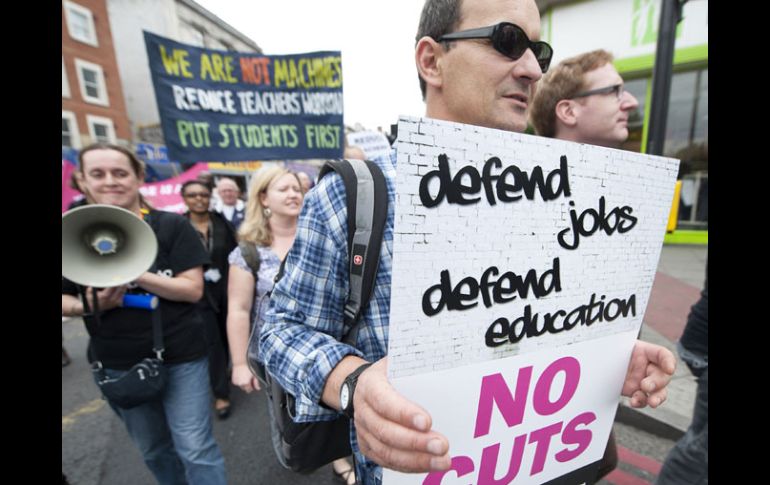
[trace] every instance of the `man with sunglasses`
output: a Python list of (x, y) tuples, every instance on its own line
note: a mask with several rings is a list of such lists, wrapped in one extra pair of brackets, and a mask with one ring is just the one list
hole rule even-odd
[[(600, 49), (566, 59), (550, 70), (541, 80), (532, 105), (530, 119), (538, 135), (559, 139), (613, 148), (619, 148), (628, 137), (628, 117), (638, 106), (638, 101), (632, 94), (624, 90), (623, 80), (612, 64), (613, 58), (611, 53)], [(618, 458), (614, 432), (611, 432), (608, 443), (598, 469), (596, 482), (617, 467)]]
[[(271, 374), (296, 398), (297, 422), (334, 419), (341, 412), (353, 419), (351, 442), (356, 458), (357, 475), (365, 485), (381, 483), (382, 466), (406, 472), (448, 470), (451, 465), (448, 439), (432, 428), (430, 415), (420, 406), (406, 399), (393, 389), (386, 377), (392, 255), (393, 211), (386, 225), (373, 297), (362, 313), (354, 346), (341, 343), (348, 271), (345, 196), (341, 178), (333, 174), (324, 178), (306, 198), (298, 224), (295, 242), (287, 257), (284, 277), (275, 285), (260, 340), (260, 356)], [(540, 29), (539, 13), (534, 0), (426, 0), (418, 28), (415, 58), (428, 117), (523, 133), (536, 83), (547, 69), (553, 52), (546, 43), (537, 41)], [(637, 344), (623, 390), (635, 406), (657, 406), (665, 400), (665, 387), (674, 371), (675, 359), (666, 348)], [(395, 151), (389, 159), (376, 159), (386, 177), (391, 207), (394, 199)]]
[(537, 133), (542, 136), (618, 149), (628, 137), (628, 124), (629, 116), (638, 106), (638, 101), (632, 94), (624, 90), (623, 80), (612, 64), (613, 56), (605, 50), (596, 50), (564, 60), (548, 72), (538, 86), (538, 91), (532, 105), (531, 120)]

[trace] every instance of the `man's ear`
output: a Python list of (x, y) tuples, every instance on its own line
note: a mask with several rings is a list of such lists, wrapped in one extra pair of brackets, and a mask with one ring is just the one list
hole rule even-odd
[(568, 100), (564, 99), (559, 101), (556, 105), (555, 112), (557, 120), (569, 127), (574, 127), (577, 123), (578, 115), (577, 111), (579, 108), (573, 100)]
[(415, 56), (416, 66), (419, 74), (426, 84), (436, 88), (440, 88), (442, 84), (441, 67), (441, 57), (444, 52), (443, 47), (437, 42), (429, 36), (424, 36), (418, 42), (415, 51)]

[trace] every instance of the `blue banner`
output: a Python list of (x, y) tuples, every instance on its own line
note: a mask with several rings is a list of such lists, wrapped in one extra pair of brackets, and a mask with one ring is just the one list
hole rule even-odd
[(176, 42), (144, 31), (144, 35), (154, 87), (169, 158), (180, 162), (329, 158), (341, 158), (344, 146), (343, 105), (341, 52), (333, 51), (288, 55), (264, 55), (204, 49)]

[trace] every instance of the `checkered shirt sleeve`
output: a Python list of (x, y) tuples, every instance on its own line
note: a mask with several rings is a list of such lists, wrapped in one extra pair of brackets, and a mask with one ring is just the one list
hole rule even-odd
[(373, 362), (385, 356), (387, 348), (392, 254), (394, 185), (396, 159), (394, 149), (391, 156), (373, 160), (383, 169), (388, 187), (389, 204), (387, 220), (373, 295), (362, 316), (355, 347), (339, 342), (348, 328), (343, 328), (343, 312), (349, 288), (348, 274), (347, 219), (344, 184), (336, 173), (327, 174), (307, 195), (299, 219), (294, 244), (287, 257), (284, 275), (274, 288), (270, 304), (260, 336), (260, 356), (269, 371), (287, 391), (296, 397), (296, 422), (331, 420), (338, 416), (337, 412), (319, 404), (327, 377), (342, 358), (348, 355), (356, 355)]

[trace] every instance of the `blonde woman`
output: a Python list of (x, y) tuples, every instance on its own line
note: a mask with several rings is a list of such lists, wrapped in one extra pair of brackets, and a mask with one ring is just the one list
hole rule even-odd
[(264, 310), (259, 308), (262, 297), (272, 289), (274, 278), (282, 261), (293, 244), (297, 221), (302, 206), (303, 196), (300, 183), (296, 175), (281, 167), (271, 167), (262, 170), (255, 175), (250, 186), (245, 218), (238, 231), (239, 241), (253, 244), (258, 252), (260, 263), (258, 275), (254, 275), (245, 260), (238, 246), (232, 251), (228, 259), (230, 266), (228, 289), (229, 311), (227, 321), (228, 338), (233, 366), (231, 379), (233, 384), (248, 393), (260, 389), (258, 381), (251, 373), (246, 360), (248, 340), (253, 325), (258, 325), (260, 315)]
[[(254, 275), (243, 257), (240, 247), (236, 247), (229, 256), (230, 266), (228, 288), (229, 311), (227, 319), (227, 327), (232, 363), (232, 383), (247, 393), (260, 389), (259, 381), (252, 374), (247, 363), (247, 351), (249, 336), (253, 326), (257, 332), (267, 305), (263, 304), (265, 294), (271, 290), (281, 262), (286, 256), (294, 241), (297, 223), (303, 200), (302, 185), (297, 175), (282, 167), (264, 168), (255, 175), (250, 185), (245, 218), (238, 231), (239, 241), (253, 244), (256, 248), (260, 262), (258, 274)], [(354, 470), (345, 458), (333, 461), (333, 472), (341, 481), (351, 485), (355, 483)]]

